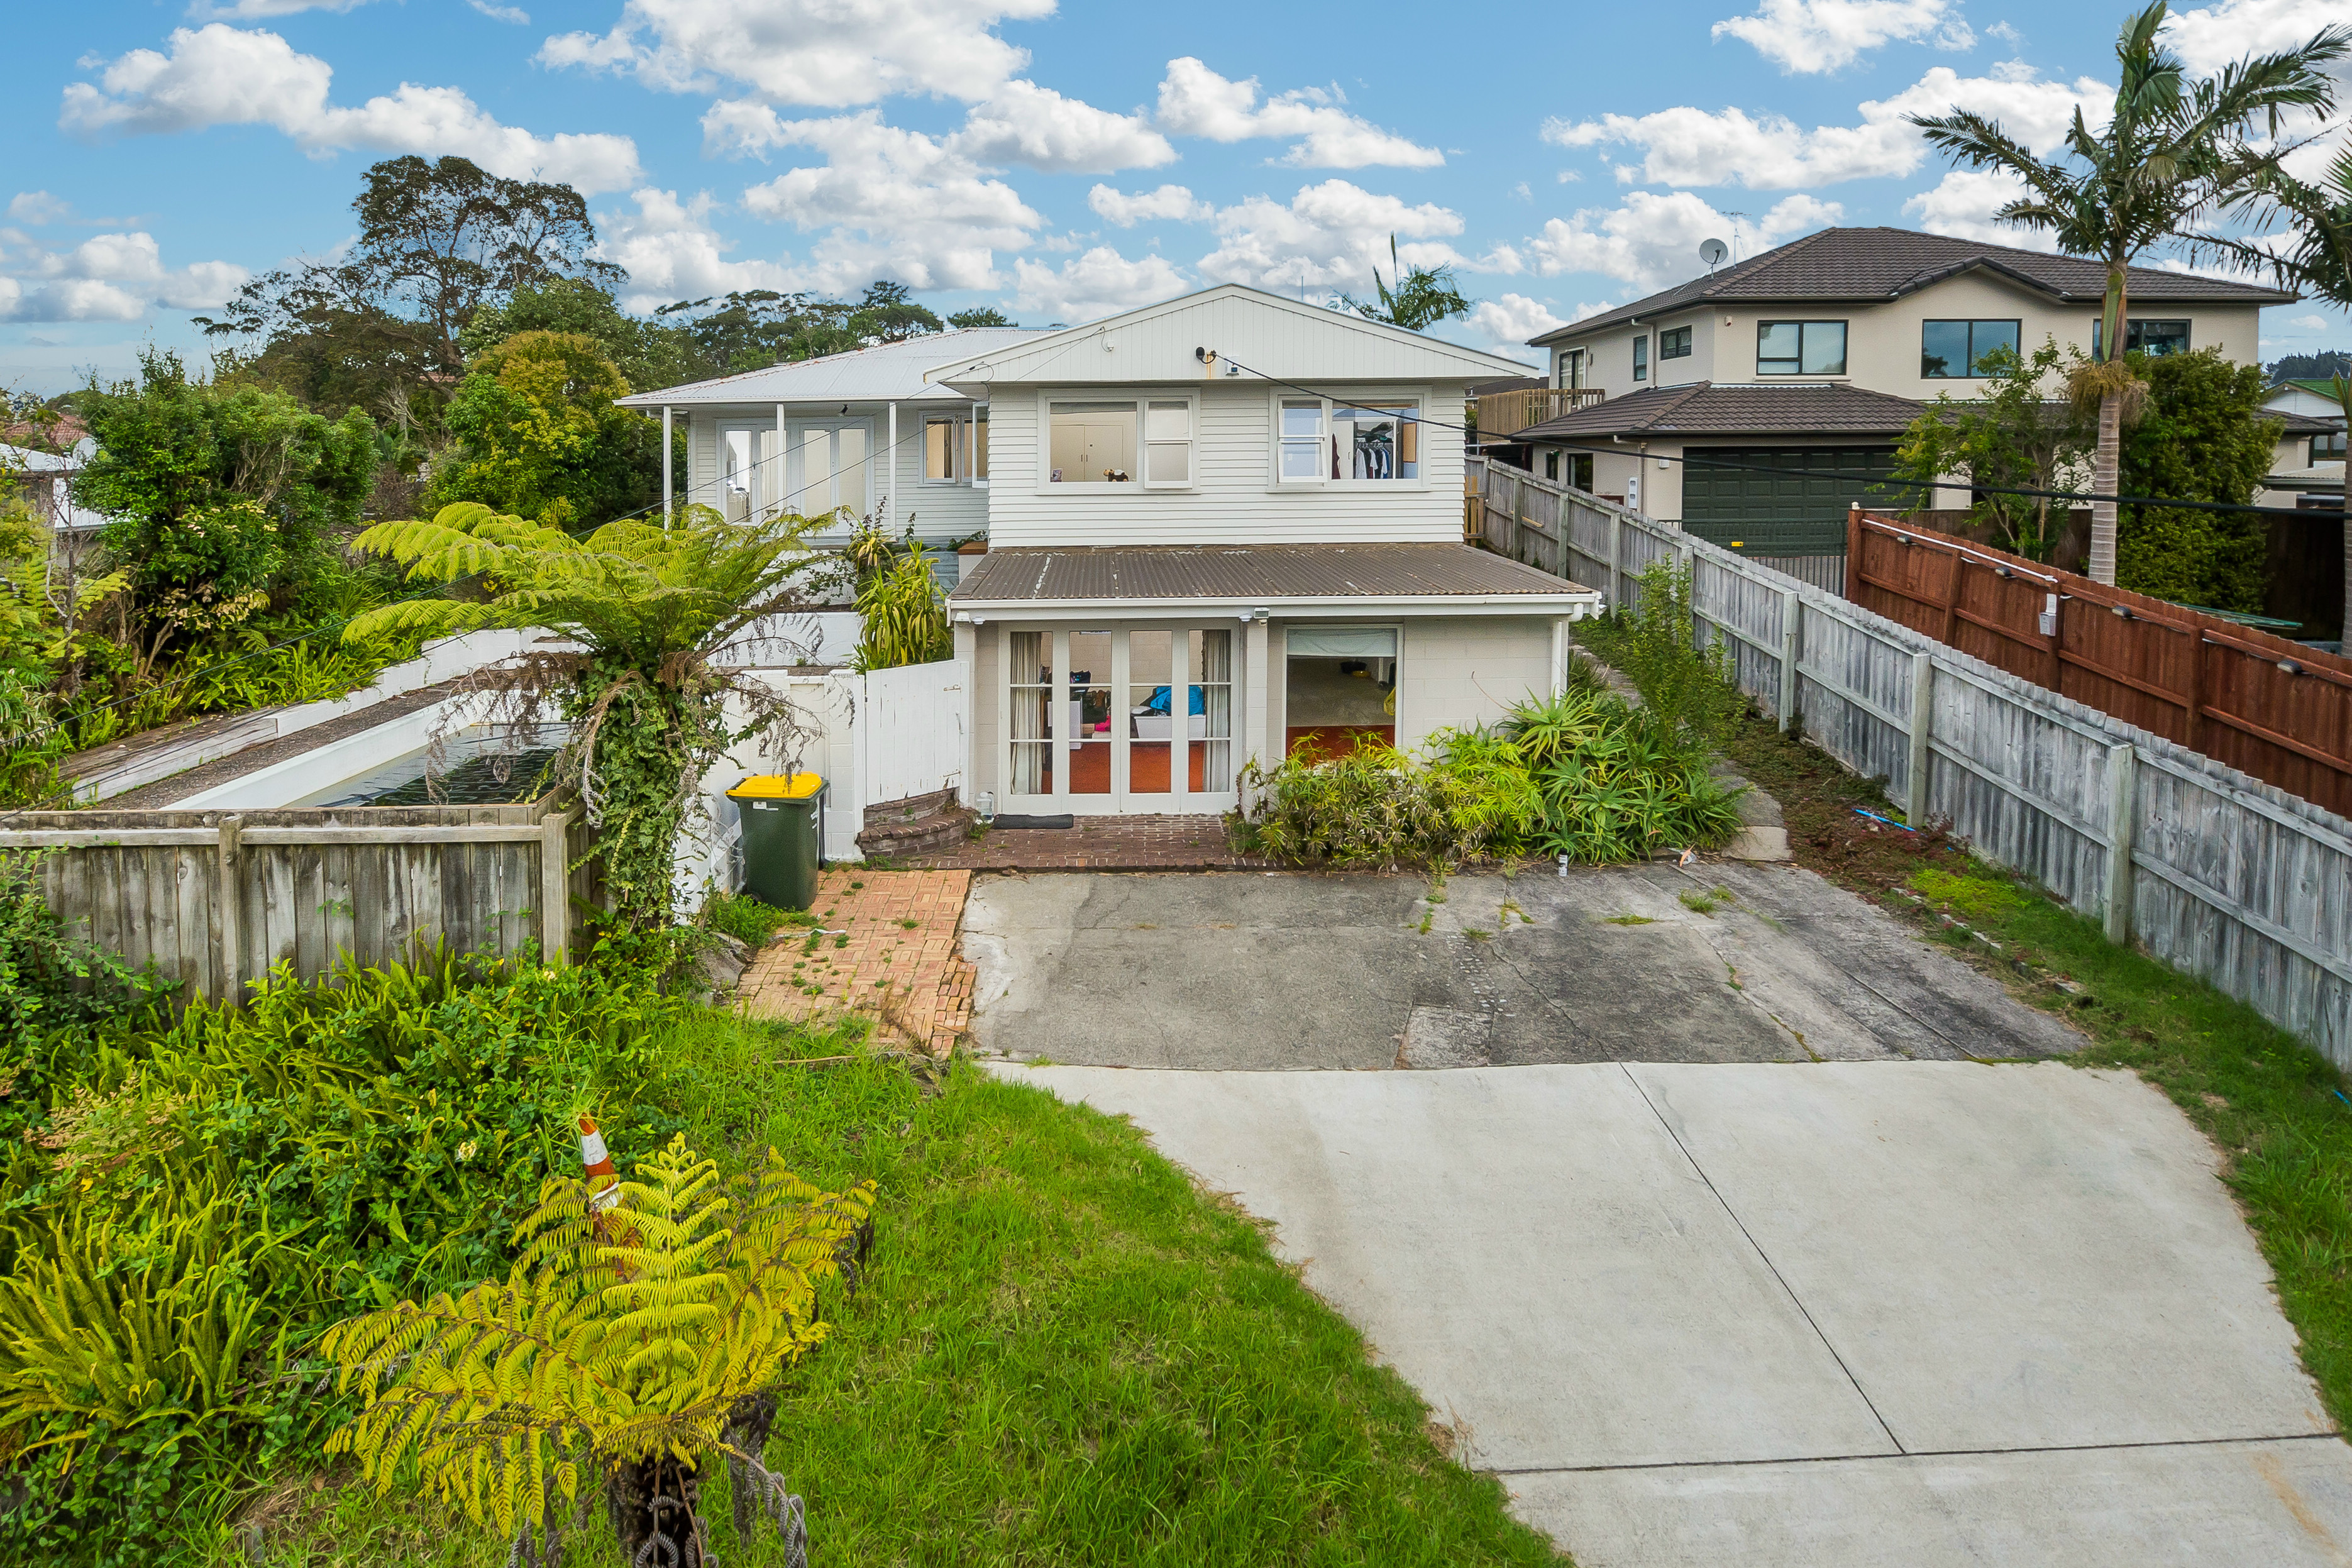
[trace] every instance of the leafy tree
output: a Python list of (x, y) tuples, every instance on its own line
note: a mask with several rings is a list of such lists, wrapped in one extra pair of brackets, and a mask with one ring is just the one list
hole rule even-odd
[(993, 307), (974, 307), (952, 313), (946, 318), (948, 327), (962, 330), (996, 327), (1011, 327), (1017, 324)]
[[(2211, 348), (2183, 355), (2133, 356), (2134, 368), (2149, 384), (2147, 412), (2122, 443), (2120, 479), (2126, 493), (2243, 505), (2260, 489), (2274, 452), (2278, 426), (2261, 410), (2269, 383), (2258, 366), (2232, 364)], [(2116, 579), (2120, 585), (2165, 600), (2242, 611), (2262, 609), (2267, 543), (2264, 520), (2253, 514), (2205, 512), (2131, 505), (2122, 509)]]
[(1373, 270), (1379, 302), (1362, 301), (1342, 293), (1334, 307), (1352, 311), (1366, 319), (1421, 331), (1443, 320), (1468, 315), (1471, 306), (1458, 289), (1451, 264), (1432, 269), (1420, 267), (1404, 268), (1399, 259), (1394, 235), (1391, 237), (1392, 274), (1398, 280), (1393, 289)]
[[(2320, 380), (2352, 375), (2352, 353), (2337, 350), (2284, 356), (2263, 368), (2273, 384), (2292, 380)], [(2306, 287), (2308, 291), (2318, 292), (2317, 289)]]
[(446, 422), (458, 452), (436, 472), (432, 491), (442, 504), (469, 500), (558, 526), (598, 523), (658, 499), (660, 427), (644, 416), (613, 405), (630, 387), (593, 339), (583, 334), (532, 331), (517, 334), (480, 355), (448, 406)]
[(858, 337), (848, 329), (849, 304), (808, 294), (759, 290), (731, 292), (721, 298), (676, 301), (655, 311), (656, 321), (676, 325), (694, 349), (699, 380), (857, 348)]
[[(344, 633), (351, 641), (404, 632), (437, 637), (484, 627), (547, 628), (583, 645), (580, 654), (538, 654), (488, 678), (496, 721), (532, 727), (551, 702), (573, 730), (560, 769), (580, 782), (618, 912), (632, 924), (659, 924), (669, 917), (676, 842), (703, 773), (731, 748), (749, 740), (785, 755), (805, 738), (795, 710), (769, 687), (716, 661), (717, 654), (758, 622), (808, 602), (803, 585), (830, 587), (835, 563), (803, 542), (813, 521), (789, 513), (740, 525), (703, 506), (686, 506), (670, 527), (638, 520), (611, 521), (583, 539), (553, 525), (460, 501), (429, 520), (381, 523), (360, 536), (359, 548), (400, 563), (412, 580), (446, 583), (478, 575), (487, 594), (481, 600), (432, 597), (388, 605), (359, 616)], [(747, 717), (739, 728), (730, 718), (730, 703)]]
[(640, 390), (680, 384), (704, 377), (696, 344), (682, 326), (668, 325), (627, 314), (609, 289), (589, 279), (560, 278), (518, 289), (509, 300), (482, 307), (459, 336), (470, 365), (484, 353), (526, 331), (583, 335), (592, 339), (632, 389)]
[(361, 229), (348, 258), (279, 269), (248, 282), (216, 318), (195, 318), (209, 332), (266, 339), (257, 364), (323, 402), (329, 394), (378, 409), (385, 387), (463, 370), (461, 333), (478, 310), (510, 298), (516, 290), (565, 278), (615, 285), (622, 269), (593, 257), (595, 231), (583, 198), (570, 185), (499, 178), (462, 157), (425, 160), (413, 154), (373, 164), (353, 204)]
[[(2108, 273), (2095, 358), (2072, 377), (2075, 396), (2097, 408), (2095, 495), (2116, 494), (2122, 428), (2141, 384), (2126, 361), (2128, 268), (2150, 247), (2188, 237), (2199, 216), (2239, 198), (2277, 166), (2280, 117), (2290, 110), (2327, 110), (2334, 105), (2334, 86), (2320, 69), (2352, 48), (2352, 26), (2330, 26), (2297, 48), (2241, 59), (2210, 79), (2190, 84), (2180, 58), (2158, 39), (2168, 4), (2158, 0), (2125, 22), (2116, 47), (2121, 80), (2109, 123), (2095, 136), (2078, 107), (2067, 136), (2065, 162), (2045, 162), (1989, 118), (1970, 110), (1912, 119), (1931, 143), (1969, 167), (2003, 172), (2022, 182), (2026, 192), (1997, 211), (1997, 219), (2051, 234), (2064, 253), (2103, 259)], [(2113, 583), (2117, 572), (2116, 503), (2094, 500), (2089, 575)], [(2248, 135), (2258, 123), (2274, 144), (2256, 148)]]
[[(1990, 371), (1979, 397), (1958, 402), (1946, 393), (1906, 430), (1897, 449), (1894, 477), (1925, 487), (1954, 475), (1979, 486), (2049, 490), (2072, 488), (2081, 482), (2088, 445), (2079, 421), (2065, 404), (2049, 399), (2053, 382), (2060, 382), (2063, 355), (2053, 339), (2028, 359), (2005, 346), (1985, 356), (1982, 367)], [(1970, 506), (1973, 519), (1990, 527), (2004, 548), (2035, 561), (2049, 561), (2057, 541), (2048, 498), (1983, 493)]]
[(100, 539), (127, 580), (129, 616), (143, 678), (175, 638), (235, 626), (278, 598), (289, 601), (325, 563), (329, 541), (356, 524), (379, 462), (375, 426), (357, 409), (332, 422), (303, 408), (289, 395), (239, 381), (192, 381), (176, 352), (151, 350), (142, 354), (140, 378), (79, 395), (78, 406), (99, 448), (74, 485), (78, 500), (110, 518)]
[(858, 340), (894, 342), (944, 330), (939, 317), (928, 308), (912, 301), (906, 285), (889, 280), (879, 280), (870, 283), (864, 296), (852, 309), (846, 327)]

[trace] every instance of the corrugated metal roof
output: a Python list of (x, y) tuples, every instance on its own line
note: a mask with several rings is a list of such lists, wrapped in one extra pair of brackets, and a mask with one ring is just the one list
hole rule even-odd
[(963, 578), (951, 597), (958, 605), (978, 602), (1206, 599), (1240, 602), (1349, 597), (1378, 598), (1525, 595), (1559, 596), (1591, 593), (1589, 589), (1491, 552), (1459, 543), (1371, 543), (1349, 545), (1168, 546), (1121, 548), (1027, 548), (992, 550)]
[(1893, 434), (1906, 429), (1927, 406), (1917, 402), (1845, 384), (1808, 383), (1782, 386), (1750, 384), (1719, 385), (1703, 381), (1678, 387), (1654, 389), (1604, 400), (1513, 434), (1514, 443), (1614, 435), (1726, 435)]
[(622, 406), (640, 408), (740, 404), (947, 399), (961, 402), (961, 395), (924, 379), (924, 373), (944, 360), (986, 354), (1028, 340), (1052, 335), (1045, 331), (1017, 328), (977, 328), (929, 334), (838, 354), (785, 363), (696, 384), (636, 394), (618, 401)]
[[(1823, 229), (1719, 270), (1530, 340), (1538, 345), (1563, 342), (1592, 331), (1703, 301), (1759, 303), (1894, 299), (1972, 268), (1987, 268), (2063, 300), (2095, 303), (2105, 299), (2105, 262), (2043, 253), (1968, 239), (1880, 226)], [(2151, 268), (2133, 267), (2127, 272), (2132, 304), (2191, 301), (2268, 304), (2291, 302), (2294, 295), (2278, 289)]]

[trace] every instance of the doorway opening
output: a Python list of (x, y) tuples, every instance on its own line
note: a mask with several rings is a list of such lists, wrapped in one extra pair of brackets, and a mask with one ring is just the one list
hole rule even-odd
[(1286, 756), (1322, 760), (1348, 752), (1367, 737), (1392, 746), (1396, 738), (1396, 683), (1399, 634), (1396, 627), (1343, 626), (1294, 626), (1288, 631), (1284, 715)]

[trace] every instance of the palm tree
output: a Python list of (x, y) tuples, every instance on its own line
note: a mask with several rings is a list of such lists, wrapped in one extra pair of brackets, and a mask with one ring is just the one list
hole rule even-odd
[(1393, 289), (1382, 280), (1375, 266), (1373, 275), (1379, 300), (1377, 304), (1342, 294), (1336, 302), (1337, 308), (1353, 311), (1366, 319), (1420, 331), (1445, 319), (1468, 315), (1471, 306), (1459, 290), (1450, 264), (1429, 269), (1417, 266), (1405, 268), (1398, 258), (1395, 237), (1391, 235), (1392, 274), (1398, 279)]
[[(2180, 58), (2158, 38), (2168, 12), (2166, 0), (2157, 0), (2125, 24), (2116, 47), (2121, 79), (2110, 121), (2094, 135), (2078, 108), (2066, 138), (2064, 161), (2046, 162), (2005, 132), (1999, 122), (1969, 110), (1912, 119), (1931, 143), (1967, 167), (2007, 172), (2023, 184), (2025, 192), (1995, 213), (1999, 220), (2050, 233), (2063, 252), (2104, 260), (2107, 280), (2094, 358), (2073, 379), (2078, 402), (2096, 402), (2098, 425), (2094, 494), (2112, 498), (2117, 488), (2122, 426), (2143, 384), (2126, 363), (2128, 268), (2143, 250), (2186, 237), (2196, 216), (2229, 205), (2276, 167), (2280, 150), (2250, 142), (2256, 122), (2274, 143), (2284, 110), (2333, 109), (2334, 84), (2318, 70), (2352, 48), (2352, 27), (2330, 26), (2298, 48), (2239, 60), (2211, 78), (2190, 84)], [(2115, 581), (2116, 503), (2099, 498), (2094, 500), (2089, 574), (2095, 581)]]

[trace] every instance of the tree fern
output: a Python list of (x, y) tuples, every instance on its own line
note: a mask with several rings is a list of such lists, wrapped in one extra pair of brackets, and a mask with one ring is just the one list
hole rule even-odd
[(425, 1488), (506, 1537), (544, 1524), (554, 1497), (573, 1498), (649, 1459), (694, 1469), (706, 1456), (739, 1453), (726, 1431), (739, 1403), (774, 1388), (784, 1370), (826, 1336), (814, 1302), (817, 1280), (837, 1270), (836, 1250), (871, 1212), (873, 1184), (828, 1194), (795, 1177), (772, 1151), (758, 1173), (730, 1182), (678, 1139), (640, 1164), (613, 1208), (592, 1214), (587, 1184), (575, 1176), (551, 1180), (517, 1234), (522, 1255), (505, 1279), (353, 1319), (331, 1329), (321, 1346), (363, 1408), (329, 1441), (330, 1451), (351, 1452), (381, 1492), (413, 1468)]

